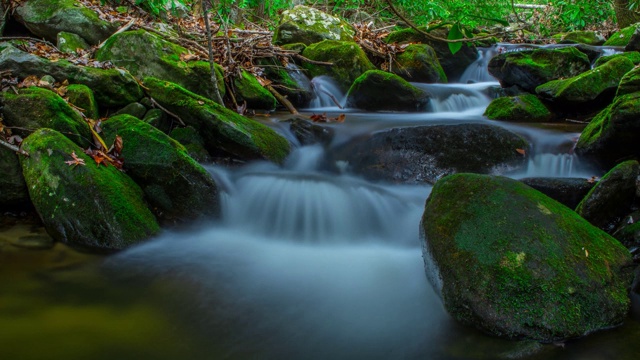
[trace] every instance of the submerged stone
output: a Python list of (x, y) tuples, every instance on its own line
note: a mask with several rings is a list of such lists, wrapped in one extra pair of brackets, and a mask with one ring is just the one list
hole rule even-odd
[(511, 339), (530, 339), (543, 342), (562, 341), (621, 324), (627, 314), (630, 304), (628, 289), (632, 280), (631, 257), (628, 251), (617, 241), (579, 216), (575, 212), (518, 181), (503, 177), (469, 174), (455, 174), (437, 181), (427, 201), (420, 228), (424, 243), (423, 252), (427, 274), (440, 292), (446, 309), (456, 320), (494, 335)]
[(440, 178), (446, 175), (461, 172), (472, 172), (490, 174), (501, 174), (520, 169), (526, 165), (527, 157), (520, 154), (517, 149), (528, 149), (528, 144), (523, 138), (516, 134), (497, 126), (481, 124), (463, 124), (459, 125), (442, 125), (399, 128), (382, 131), (355, 139), (332, 150), (330, 161), (346, 161), (353, 172), (369, 179), (413, 184), (418, 183), (434, 183)]
[(414, 86), (397, 75), (378, 70), (369, 70), (355, 80), (347, 94), (347, 105), (360, 109), (371, 111), (407, 111), (412, 112), (425, 110), (429, 102), (430, 98), (429, 94), (425, 91)]
[[(139, 187), (126, 175), (112, 166), (99, 165), (80, 148), (61, 134), (52, 129), (39, 129), (24, 140), (22, 148), (31, 155), (20, 159), (31, 200), (47, 231), (55, 240), (85, 249), (104, 251), (118, 250), (144, 240), (159, 232), (159, 226), (143, 199), (143, 194)], [(71, 165), (65, 162), (73, 161), (72, 154), (84, 161), (85, 165)]]

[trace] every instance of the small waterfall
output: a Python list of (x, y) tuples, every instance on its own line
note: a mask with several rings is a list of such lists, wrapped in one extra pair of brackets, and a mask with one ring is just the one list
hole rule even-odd
[(497, 79), (490, 75), (488, 71), (488, 63), (499, 51), (497, 45), (489, 48), (482, 48), (478, 49), (478, 59), (466, 68), (460, 79), (460, 83), (492, 82), (498, 81)]
[(532, 157), (529, 161), (526, 173), (526, 177), (570, 177), (574, 176), (575, 168), (575, 155), (571, 154), (552, 154), (547, 153), (543, 154), (538, 154)]
[(413, 83), (414, 85), (427, 91), (432, 97), (430, 104), (432, 112), (437, 113), (446, 113), (450, 112), (459, 113), (474, 110), (481, 115), (491, 101), (490, 97), (485, 92), (491, 87), (499, 84), (496, 82), (485, 82), (473, 84), (427, 84)]
[(344, 107), (346, 100), (345, 96), (340, 89), (334, 80), (328, 76), (322, 76), (314, 77), (311, 81), (313, 92), (314, 90), (314, 97), (310, 103), (309, 108), (314, 109), (328, 108), (333, 110), (339, 107)]

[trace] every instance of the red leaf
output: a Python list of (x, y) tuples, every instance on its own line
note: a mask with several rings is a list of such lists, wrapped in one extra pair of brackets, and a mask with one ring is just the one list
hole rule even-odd
[(523, 149), (518, 148), (517, 147), (516, 152), (524, 156), (526, 155), (526, 151)]

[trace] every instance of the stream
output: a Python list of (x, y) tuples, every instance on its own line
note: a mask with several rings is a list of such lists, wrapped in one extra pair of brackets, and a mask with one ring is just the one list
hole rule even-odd
[[(326, 150), (317, 145), (296, 147), (283, 166), (258, 161), (239, 168), (208, 167), (222, 191), (222, 218), (177, 231), (167, 231), (153, 240), (108, 257), (79, 253), (58, 243), (49, 251), (20, 249), (8, 244), (7, 239), (43, 232), (38, 226), (4, 221), (0, 226), (0, 359), (262, 359), (640, 359), (640, 312), (634, 297), (634, 309), (623, 326), (562, 344), (542, 344), (502, 340), (459, 325), (449, 317), (425, 275), (418, 229), (425, 202), (432, 188), (427, 185), (397, 185), (367, 181), (349, 172), (348, 164), (341, 164), (342, 174), (328, 173), (322, 167)], [(525, 171), (508, 175), (515, 178), (535, 176), (581, 177), (601, 176), (590, 165), (576, 158), (570, 151), (582, 128), (573, 126), (529, 126), (492, 122), (481, 116), (490, 101), (490, 90), (500, 85), (486, 73), (487, 51), (464, 74), (464, 84), (416, 84), (434, 95), (428, 113), (365, 113), (352, 109), (340, 110), (333, 100), (319, 96), (303, 114), (327, 112), (328, 117), (346, 113), (345, 123), (328, 125), (336, 130), (334, 145), (346, 142), (353, 136), (394, 127), (462, 123), (489, 123), (503, 126), (526, 137), (532, 144), (531, 159)], [(292, 140), (283, 121), (291, 116), (277, 113), (265, 121)], [(325, 78), (315, 78), (313, 82), (344, 103), (344, 96)]]

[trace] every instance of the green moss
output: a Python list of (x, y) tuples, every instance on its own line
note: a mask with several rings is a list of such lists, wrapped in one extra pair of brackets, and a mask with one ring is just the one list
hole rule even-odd
[(304, 62), (303, 67), (308, 70), (312, 77), (323, 75), (327, 75), (333, 78), (340, 86), (343, 90), (347, 90), (356, 79), (365, 72), (369, 70), (375, 70), (375, 66), (371, 63), (364, 52), (357, 43), (331, 40), (326, 40), (308, 46), (303, 53), (303, 56), (313, 60), (333, 63), (333, 66), (327, 66), (308, 63)]
[(188, 91), (178, 85), (153, 78), (145, 78), (144, 83), (153, 98), (174, 113), (179, 114), (184, 121), (198, 130), (203, 137), (208, 150), (212, 155), (222, 152), (235, 155), (245, 159), (267, 159), (279, 163), (283, 161), (290, 151), (290, 145), (285, 139), (270, 128), (253, 120), (243, 117), (210, 100)]
[(85, 116), (92, 119), (98, 119), (98, 106), (95, 99), (93, 92), (90, 88), (85, 85), (79, 84), (72, 84), (67, 87), (67, 93), (68, 101), (72, 104), (81, 109), (83, 109)]
[(447, 77), (433, 49), (427, 45), (414, 44), (406, 47), (404, 52), (397, 56), (396, 60), (397, 64), (394, 64), (393, 69), (394, 73), (401, 76), (408, 81), (419, 82), (433, 83), (437, 82), (442, 83), (447, 83)]
[(494, 334), (511, 338), (528, 338), (546, 342), (575, 337), (603, 328), (619, 324), (624, 318), (629, 306), (627, 287), (631, 279), (631, 273), (625, 268), (631, 261), (628, 251), (607, 234), (592, 226), (568, 208), (519, 182), (505, 178), (471, 174), (457, 174), (446, 177), (436, 183), (428, 200), (422, 220), (422, 226), (430, 253), (438, 265), (444, 285), (443, 294), (446, 308), (456, 319), (479, 327)]
[(346, 22), (338, 18), (311, 7), (297, 5), (293, 9), (287, 10), (282, 14), (281, 18), (274, 34), (274, 43), (279, 44), (304, 43), (308, 45), (314, 43), (327, 39), (333, 40), (352, 41), (355, 34), (353, 27)]
[(631, 26), (621, 29), (610, 36), (608, 40), (604, 44), (604, 46), (626, 46), (629, 42), (631, 38), (637, 27), (637, 25), (631, 25)]
[(378, 70), (369, 70), (355, 80), (348, 92), (347, 97), (347, 105), (366, 110), (371, 110), (376, 111), (380, 110), (399, 111), (420, 111), (425, 109), (429, 101), (429, 96), (425, 91), (412, 85), (397, 75)]
[[(30, 20), (34, 22), (42, 22), (47, 20), (53, 16), (57, 12), (64, 9), (74, 8), (76, 2), (73, 0), (32, 0), (27, 3), (28, 6), (26, 10), (29, 14)], [(95, 13), (91, 14), (97, 18)]]
[(57, 46), (60, 51), (64, 53), (76, 55), (78, 49), (86, 50), (90, 49), (90, 47), (83, 38), (76, 34), (62, 31), (57, 34)]
[(569, 43), (579, 43), (589, 45), (598, 46), (604, 44), (605, 40), (599, 32), (591, 31), (573, 31), (566, 34), (562, 37), (562, 42)]
[(237, 102), (240, 104), (246, 101), (248, 108), (254, 109), (271, 110), (275, 109), (277, 101), (273, 95), (259, 83), (257, 79), (253, 75), (246, 71), (242, 71), (241, 76), (238, 78), (234, 79), (234, 83), (236, 91)]
[[(25, 139), (22, 146), (31, 155), (20, 160), (32, 201), (48, 232), (54, 239), (79, 247), (106, 250), (120, 249), (145, 239), (158, 232), (159, 228), (153, 216), (142, 199), (142, 191), (128, 176), (113, 167), (99, 166), (76, 145), (56, 131), (49, 129), (40, 129)], [(72, 152), (86, 164), (71, 166), (64, 162), (72, 160)]]
[(602, 56), (597, 59), (594, 66), (598, 67), (603, 65), (610, 61), (619, 57), (624, 57), (628, 59), (635, 65), (640, 64), (640, 52), (636, 51), (632, 51), (626, 52), (606, 56)]
[(528, 94), (510, 97), (503, 97), (495, 99), (488, 106), (484, 114), (488, 118), (492, 120), (504, 120), (520, 122), (542, 122), (550, 119), (552, 114), (546, 107), (535, 95)]
[(25, 137), (32, 132), (40, 128), (49, 128), (57, 130), (82, 147), (88, 147), (92, 138), (88, 125), (61, 97), (52, 91), (35, 87), (21, 89), (18, 94), (9, 91), (4, 93), (2, 98), (4, 106), (3, 113), (5, 120), (5, 125), (18, 127), (15, 132)]

